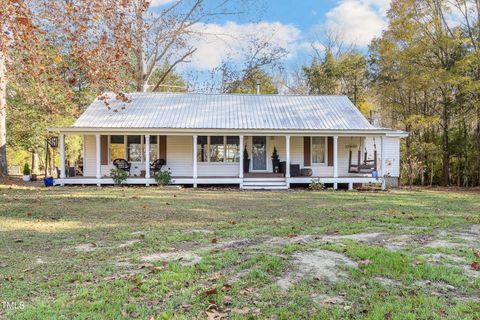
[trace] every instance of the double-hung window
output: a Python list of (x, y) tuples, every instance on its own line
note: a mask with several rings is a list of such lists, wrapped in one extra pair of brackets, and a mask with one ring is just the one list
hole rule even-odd
[[(158, 154), (159, 150), (158, 143), (158, 137), (155, 135), (151, 135), (149, 139), (150, 144), (150, 148), (149, 161), (152, 162), (159, 158)], [(144, 145), (143, 149), (145, 150), (145, 137), (144, 140)], [(142, 155), (144, 154), (143, 152)]]
[(125, 157), (125, 136), (121, 135), (111, 135), (110, 138), (110, 148), (109, 146), (110, 161), (112, 162), (116, 159), (124, 159)]
[(239, 142), (239, 137), (237, 136), (228, 136), (226, 137), (225, 160), (227, 162), (239, 162), (240, 155)]
[(197, 161), (200, 162), (208, 162), (208, 137), (206, 136), (198, 136), (197, 139)]
[(224, 153), (225, 151), (224, 136), (211, 136), (210, 139), (210, 162), (224, 162)]
[(141, 136), (127, 136), (127, 152), (128, 158), (126, 159), (130, 162), (141, 162), (142, 160), (143, 150), (141, 140)]
[(326, 159), (326, 138), (324, 137), (312, 137), (312, 146), (311, 150), (312, 158), (312, 163), (317, 164), (324, 164)]

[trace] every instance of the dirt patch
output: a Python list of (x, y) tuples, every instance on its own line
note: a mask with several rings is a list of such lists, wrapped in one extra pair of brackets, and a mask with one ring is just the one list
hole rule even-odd
[(156, 262), (160, 261), (173, 262), (178, 262), (184, 266), (191, 266), (195, 265), (200, 262), (202, 258), (198, 255), (194, 253), (185, 251), (183, 252), (178, 252), (156, 253), (152, 254), (141, 257), (141, 260), (147, 262)]
[(265, 244), (277, 246), (283, 246), (291, 244), (305, 244), (311, 242), (315, 240), (322, 239), (321, 237), (315, 237), (311, 235), (297, 235), (299, 236), (285, 237), (274, 237), (266, 241)]
[(214, 232), (214, 231), (206, 229), (195, 229), (193, 230), (188, 230), (188, 232), (196, 233), (205, 234), (213, 234)]
[(474, 224), (476, 225), (472, 225), (470, 229), (470, 232), (477, 235), (480, 235), (480, 224)]
[(122, 248), (129, 247), (135, 244), (136, 243), (140, 242), (140, 240), (136, 239), (132, 240), (129, 240), (123, 243), (122, 243), (117, 247)]
[(323, 294), (317, 294), (319, 295), (314, 294), (312, 297), (312, 300), (317, 303), (321, 306), (325, 308), (332, 307), (330, 306), (337, 305), (345, 305), (346, 307), (350, 305), (350, 304), (346, 302), (345, 298), (341, 295), (331, 296)]
[(277, 283), (282, 289), (286, 290), (301, 279), (307, 277), (317, 278), (320, 280), (328, 282), (334, 282), (348, 275), (341, 269), (347, 267), (358, 268), (357, 263), (344, 255), (335, 252), (324, 250), (314, 250), (316, 251), (302, 252), (298, 252), (293, 255), (293, 270), (277, 281)]
[(465, 247), (465, 244), (459, 243), (451, 242), (447, 240), (442, 239), (438, 239), (432, 241), (427, 244), (426, 243), (426, 247), (435, 248), (442, 248), (440, 247), (447, 248), (453, 248), (453, 249), (457, 248), (461, 248)]
[(250, 239), (242, 239), (238, 240), (234, 240), (220, 243), (216, 245), (215, 246), (216, 249), (239, 249), (247, 247), (252, 246), (260, 242), (260, 240)]
[(378, 233), (358, 233), (360, 234), (340, 235), (324, 236), (323, 235), (322, 240), (331, 241), (335, 242), (339, 240), (344, 240), (344, 239), (357, 241), (360, 242), (374, 242), (377, 240), (381, 240), (384, 236), (384, 234)]
[(74, 247), (75, 250), (81, 252), (91, 252), (99, 249), (99, 247), (94, 243), (89, 243), (87, 244), (80, 244)]
[(441, 263), (448, 262), (449, 260), (456, 263), (466, 263), (466, 259), (464, 257), (456, 256), (458, 255), (440, 253), (437, 253), (433, 254), (425, 254), (421, 255), (421, 257), (425, 257), (429, 263)]
[(399, 287), (401, 286), (401, 282), (397, 280), (392, 279), (384, 277), (375, 277), (375, 280), (383, 285), (383, 286), (388, 287)]

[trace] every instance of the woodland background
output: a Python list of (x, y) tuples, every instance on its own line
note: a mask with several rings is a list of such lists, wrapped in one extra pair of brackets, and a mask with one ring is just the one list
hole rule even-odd
[[(253, 34), (249, 40), (250, 45), (243, 53), (243, 64), (234, 64), (227, 59), (199, 84), (177, 72), (178, 66), (189, 63), (189, 57), (197, 50), (189, 39), (203, 36), (195, 26), (219, 15), (231, 15), (249, 8), (249, 2), (232, 0), (202, 0), (180, 0), (153, 14), (149, 9), (149, 2), (144, 0), (97, 0), (87, 1), (65, 0), (0, 0), (0, 176), (6, 175), (8, 166), (30, 163), (37, 174), (44, 166), (45, 141), (48, 126), (69, 125), (97, 96), (108, 91), (115, 91), (128, 109), (128, 100), (123, 93), (135, 91), (193, 91), (235, 93), (255, 93), (257, 80), (261, 82), (262, 94), (346, 94), (373, 124), (408, 131), (410, 136), (402, 141), (401, 179), (404, 184), (435, 185), (480, 186), (480, 0), (393, 0), (388, 15), (388, 27), (379, 38), (373, 39), (367, 51), (345, 46), (339, 34), (327, 34), (320, 50), (315, 50), (310, 62), (294, 70), (278, 72), (288, 51), (270, 42), (268, 37)], [(67, 143), (67, 156), (70, 162), (77, 160), (81, 149), (81, 139), (73, 136)], [(50, 162), (47, 166), (52, 170), (55, 164)]]

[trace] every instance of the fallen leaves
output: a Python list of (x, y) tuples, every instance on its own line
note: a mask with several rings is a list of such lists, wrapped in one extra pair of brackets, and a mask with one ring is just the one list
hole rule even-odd
[(473, 270), (480, 271), (480, 263), (478, 262), (473, 262), (470, 266)]
[(185, 310), (190, 310), (192, 307), (192, 305), (184, 302), (184, 303), (181, 304), (181, 308)]
[(205, 311), (206, 315), (208, 320), (217, 320), (222, 318), (226, 316), (226, 314), (220, 312), (218, 307), (215, 303), (211, 301), (209, 305)]
[(298, 235), (293, 233), (289, 233), (287, 236), (289, 237), (287, 238), (293, 238), (298, 236)]
[(204, 295), (213, 295), (218, 293), (218, 290), (215, 288), (211, 288), (207, 290), (204, 293)]

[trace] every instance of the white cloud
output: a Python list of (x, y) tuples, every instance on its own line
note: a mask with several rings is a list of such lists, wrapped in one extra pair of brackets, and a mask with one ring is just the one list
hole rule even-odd
[(368, 45), (373, 38), (380, 35), (387, 25), (386, 14), (390, 4), (390, 0), (340, 0), (339, 4), (326, 14), (326, 21), (323, 27), (328, 31), (339, 35), (345, 43), (363, 46)]
[(150, 3), (150, 7), (158, 7), (175, 2), (177, 0), (151, 0)]
[(274, 45), (286, 49), (289, 53), (288, 58), (293, 57), (299, 48), (299, 41), (301, 33), (296, 27), (275, 22), (265, 22), (241, 24), (229, 21), (224, 24), (206, 23), (194, 25), (194, 31), (198, 32), (198, 36), (190, 42), (197, 50), (192, 57), (192, 62), (195, 68), (202, 70), (209, 70), (219, 66), (225, 58), (235, 61), (240, 61), (242, 57), (242, 53), (244, 49), (248, 48), (249, 44), (248, 40), (254, 36), (257, 38), (267, 38)]

